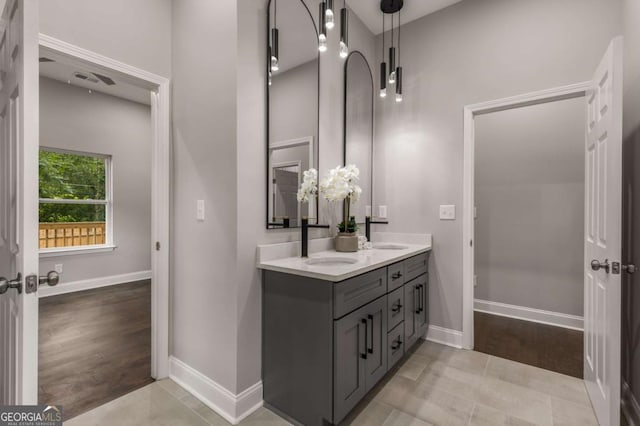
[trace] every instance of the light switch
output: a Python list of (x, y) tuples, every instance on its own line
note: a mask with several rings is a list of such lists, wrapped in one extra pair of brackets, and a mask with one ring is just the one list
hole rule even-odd
[(455, 220), (455, 205), (441, 205), (440, 208), (440, 220)]
[(387, 206), (385, 205), (380, 205), (379, 208), (379, 212), (378, 214), (379, 218), (384, 218), (385, 220), (388, 216), (388, 213)]
[(372, 213), (372, 206), (368, 205), (365, 208), (365, 216), (371, 217)]
[(196, 214), (198, 222), (199, 221), (204, 221), (205, 219), (205, 201), (203, 200), (197, 200), (197, 209)]

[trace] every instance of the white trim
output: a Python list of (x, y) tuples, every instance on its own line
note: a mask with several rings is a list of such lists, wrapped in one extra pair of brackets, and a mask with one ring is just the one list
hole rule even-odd
[(151, 249), (152, 279), (152, 333), (151, 376), (157, 379), (168, 377), (169, 371), (169, 270), (171, 170), (170, 119), (170, 80), (166, 78), (126, 64), (41, 33), (39, 39), (40, 49), (49, 57), (82, 67), (89, 63), (92, 68), (101, 69), (109, 75), (129, 84), (148, 89), (151, 93), (152, 139), (152, 234), (149, 248), (154, 247), (157, 241), (160, 245), (160, 250)]
[[(269, 192), (268, 207), (268, 222), (272, 222), (274, 205), (272, 205), (273, 191), (273, 184), (272, 186), (274, 164), (271, 163), (271, 156), (273, 151), (286, 148), (308, 145), (309, 147), (309, 168), (315, 168), (314, 153), (315, 155), (314, 140), (314, 136), (306, 136), (304, 137), (274, 142), (269, 145), (269, 149), (268, 158), (270, 167), (268, 171)], [(311, 197), (308, 204), (308, 212), (315, 212), (315, 198)], [(298, 203), (298, 220), (301, 220), (301, 203)], [(302, 170), (300, 165), (299, 170), (299, 181), (301, 181), (304, 170)]]
[(449, 329), (437, 326), (430, 325), (426, 336), (425, 337), (426, 340), (445, 345), (460, 349), (463, 347), (462, 344), (462, 332), (457, 330)]
[(103, 245), (85, 246), (76, 246), (59, 248), (39, 249), (39, 258), (50, 258), (54, 257), (78, 255), (89, 254), (105, 253), (114, 251), (117, 247), (116, 245), (108, 244)]
[(533, 322), (555, 326), (574, 330), (583, 331), (584, 317), (556, 312), (503, 303), (483, 300), (479, 299), (475, 299), (474, 304), (474, 310), (480, 312), (506, 317)]
[(463, 210), (462, 214), (463, 226), (463, 236), (462, 240), (463, 250), (463, 347), (467, 349), (473, 349), (474, 343), (473, 319), (474, 305), (474, 248), (471, 243), (474, 235), (474, 211), (475, 201), (474, 197), (475, 149), (475, 117), (482, 114), (573, 98), (584, 96), (590, 85), (589, 81), (575, 84), (486, 102), (469, 105), (464, 107), (464, 131)]
[(63, 282), (53, 287), (47, 286), (40, 287), (37, 297), (42, 298), (81, 291), (109, 286), (134, 282), (139, 281), (148, 280), (152, 278), (152, 272), (149, 270), (117, 275), (88, 279), (65, 283)]
[(170, 378), (206, 405), (232, 424), (236, 425), (263, 405), (262, 394), (262, 382), (258, 382), (237, 395), (227, 389), (175, 357), (170, 356)]

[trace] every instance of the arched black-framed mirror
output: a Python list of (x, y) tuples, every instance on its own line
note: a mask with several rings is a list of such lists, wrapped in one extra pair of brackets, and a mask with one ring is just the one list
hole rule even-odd
[(269, 0), (267, 19), (267, 109), (267, 169), (266, 184), (267, 212), (266, 225), (268, 230), (300, 226), (302, 216), (318, 218), (319, 211), (316, 201), (312, 199), (307, 203), (298, 203), (297, 192), (305, 171), (311, 168), (319, 169), (319, 137), (320, 56), (318, 48), (318, 30), (311, 11), (303, 0)]
[(372, 71), (366, 58), (360, 51), (352, 51), (347, 58), (344, 67), (344, 115), (343, 120), (344, 165), (354, 164), (360, 169), (360, 185), (363, 190), (359, 202), (351, 206), (351, 216), (356, 216), (356, 223), (365, 223), (365, 216), (370, 216), (373, 204), (374, 119), (374, 84)]

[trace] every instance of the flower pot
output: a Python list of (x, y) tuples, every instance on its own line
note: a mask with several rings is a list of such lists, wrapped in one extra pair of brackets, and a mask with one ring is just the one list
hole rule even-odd
[(338, 252), (358, 252), (358, 238), (356, 233), (344, 233), (340, 232), (335, 238), (335, 250)]

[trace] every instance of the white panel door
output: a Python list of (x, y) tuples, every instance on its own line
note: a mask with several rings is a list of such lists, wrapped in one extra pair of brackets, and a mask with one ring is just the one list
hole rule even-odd
[(621, 238), (622, 148), (622, 38), (617, 38), (612, 41), (593, 78), (591, 86), (587, 93), (587, 115), (585, 168), (586, 172), (585, 223), (585, 287), (584, 374), (586, 386), (600, 424), (618, 426), (620, 421), (621, 290), (621, 280), (619, 272), (619, 262), (621, 258)]
[[(24, 287), (26, 276), (38, 274), (38, 109), (38, 0), (8, 0), (3, 11), (0, 33), (0, 249), (0, 276), (5, 277), (0, 286), (0, 353), (0, 405), (13, 404), (37, 404), (38, 304), (37, 291), (27, 294)], [(9, 280), (17, 284), (21, 276), (22, 289), (7, 286)]]

